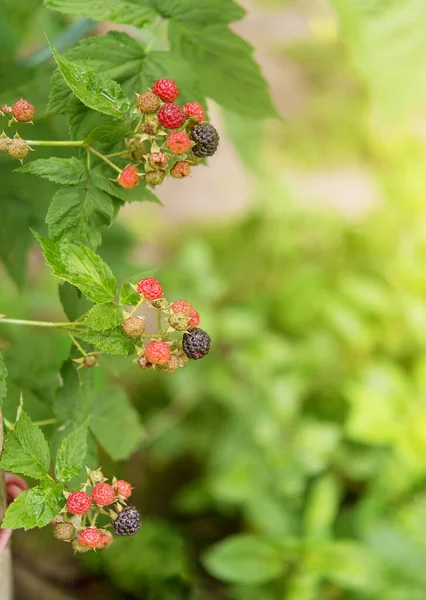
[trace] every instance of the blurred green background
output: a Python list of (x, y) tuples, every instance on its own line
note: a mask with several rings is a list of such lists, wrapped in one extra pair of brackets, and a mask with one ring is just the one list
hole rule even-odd
[[(132, 481), (145, 521), (141, 535), (118, 541), (108, 551), (74, 560), (68, 546), (53, 541), (49, 530), (14, 534), (14, 562), (18, 598), (117, 600), (420, 600), (426, 598), (426, 144), (425, 100), (426, 8), (422, 0), (335, 0), (331, 3), (308, 0), (255, 0), (243, 3), (250, 13), (236, 28), (255, 48), (283, 121), (254, 122), (210, 107), (223, 137), (220, 152), (190, 180), (168, 182), (158, 192), (165, 206), (130, 206), (106, 235), (101, 251), (121, 279), (145, 268), (155, 268), (170, 298), (187, 298), (201, 313), (201, 323), (215, 342), (209, 357), (170, 376), (140, 371), (130, 361), (114, 357), (103, 361), (103, 376), (125, 387), (145, 424), (146, 436), (141, 450), (125, 463), (113, 465), (102, 455), (103, 468)], [(22, 268), (32, 235), (11, 238), (7, 224), (12, 218), (40, 231), (53, 186), (12, 172), (11, 161), (0, 159), (0, 173), (4, 198), (0, 223), (0, 253), (9, 270), (1, 270), (0, 312), (22, 318), (53, 319), (62, 315), (54, 281), (36, 248), (31, 252), (25, 282)], [(40, 8), (40, 2), (1, 0), (0, 89), (15, 85), (39, 104), (45, 103), (49, 72), (33, 81), (22, 60), (40, 46), (41, 32), (60, 33), (64, 20)], [(27, 407), (34, 418), (44, 418), (56, 384), (55, 375), (70, 346), (61, 334), (20, 331), (1, 332), (0, 348), (5, 351), (12, 389), (24, 389)], [(37, 124), (39, 136), (63, 130), (61, 119)]]

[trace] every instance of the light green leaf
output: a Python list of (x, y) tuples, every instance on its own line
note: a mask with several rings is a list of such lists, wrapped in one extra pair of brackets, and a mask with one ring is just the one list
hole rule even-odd
[(75, 157), (69, 159), (52, 157), (51, 158), (34, 160), (15, 170), (17, 172), (33, 174), (41, 177), (46, 178), (55, 183), (71, 185), (76, 185), (85, 177), (86, 171), (84, 163)]
[(2, 403), (2, 400), (6, 397), (7, 389), (7, 377), (8, 373), (1, 351), (0, 354), (0, 407)]
[(7, 510), (1, 527), (4, 529), (9, 528), (15, 529), (20, 528), (27, 530), (36, 527), (43, 527), (49, 523), (53, 518), (57, 516), (65, 504), (64, 489), (62, 484), (47, 480), (38, 486), (24, 492), (17, 497)]
[(113, 355), (124, 355), (128, 356), (135, 353), (134, 343), (125, 334), (121, 326), (110, 330), (102, 331), (96, 331), (92, 330), (83, 332), (75, 331), (74, 334), (77, 338), (91, 344), (97, 348)]
[(85, 244), (95, 249), (101, 242), (101, 228), (110, 225), (113, 217), (113, 208), (111, 199), (109, 195), (97, 188), (93, 183), (93, 179), (90, 175), (85, 183), (74, 187), (65, 187), (57, 191), (49, 208), (46, 218), (50, 235), (54, 240), (67, 239), (71, 241)]
[(87, 17), (99, 21), (113, 22), (123, 24), (127, 24), (141, 27), (150, 21), (153, 21), (158, 14), (145, 3), (137, 3), (125, 0), (102, 0), (102, 2), (96, 2), (84, 0), (45, 0), (46, 7), (63, 13)]
[(140, 421), (139, 415), (130, 402), (127, 396), (122, 388), (109, 388), (100, 393), (96, 398), (91, 411), (90, 427), (93, 432), (100, 443), (113, 460), (124, 460), (137, 450), (144, 436), (144, 431)]
[(130, 123), (126, 121), (112, 121), (101, 124), (97, 127), (86, 137), (85, 142), (87, 144), (99, 143), (100, 144), (113, 144), (120, 141), (132, 131)]
[(79, 289), (92, 301), (98, 303), (112, 302), (118, 289), (118, 284), (108, 265), (87, 246), (74, 244), (67, 242), (54, 242), (35, 234), (42, 247), (46, 261), (51, 267), (55, 275), (74, 285)]
[(79, 474), (87, 454), (87, 446), (88, 424), (86, 421), (64, 439), (56, 455), (55, 472), (56, 477), (60, 482), (70, 481)]
[(340, 491), (340, 487), (335, 476), (330, 474), (321, 477), (315, 482), (310, 492), (308, 501), (304, 517), (304, 524), (306, 535), (309, 539), (321, 540), (332, 536), (332, 525), (339, 509)]
[(97, 305), (92, 308), (84, 322), (85, 325), (96, 331), (103, 331), (112, 329), (122, 324), (124, 320), (123, 311), (116, 303), (109, 303)]
[(141, 296), (134, 289), (130, 283), (124, 283), (120, 290), (120, 304), (127, 306), (135, 306), (140, 300)]
[(15, 425), (14, 429), (7, 434), (3, 453), (0, 462), (0, 468), (38, 479), (44, 479), (47, 475), (50, 464), (50, 454), (48, 445), (40, 428), (33, 424), (27, 414), (22, 410), (19, 418)]
[(267, 541), (253, 535), (242, 534), (229, 537), (210, 548), (204, 556), (203, 562), (208, 571), (217, 578), (226, 582), (249, 585), (267, 582), (280, 577), (284, 571), (284, 563), (279, 549)]
[(125, 112), (130, 109), (130, 104), (122, 89), (119, 84), (115, 81), (102, 76), (95, 72), (82, 66), (69, 61), (63, 57), (51, 47), (52, 53), (62, 75), (67, 84), (80, 101), (88, 107), (94, 110), (117, 117), (122, 117)]

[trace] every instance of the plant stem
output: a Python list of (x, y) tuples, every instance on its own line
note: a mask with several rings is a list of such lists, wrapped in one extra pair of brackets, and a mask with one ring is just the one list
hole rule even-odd
[(129, 150), (123, 150), (123, 151), (110, 154), (104, 155), (105, 158), (110, 158), (118, 156), (122, 156), (129, 155)]
[(121, 175), (122, 170), (102, 154), (93, 148), (89, 146), (87, 149), (94, 154), (100, 158), (105, 162), (112, 168), (119, 172)]
[(132, 316), (144, 302), (145, 298), (142, 296), (141, 300), (137, 303), (129, 314)]
[(161, 335), (161, 309), (157, 309), (157, 324), (158, 334)]
[(0, 324), (6, 323), (7, 324), (21, 325), (54, 328), (73, 328), (79, 325), (79, 324), (71, 322), (62, 323), (60, 322), (34, 321), (30, 320), (10, 319), (6, 318), (0, 318)]
[(38, 421), (34, 421), (33, 424), (39, 426), (39, 427), (42, 426), (53, 424), (55, 424), (59, 422), (59, 419), (55, 418), (49, 418), (51, 419), (47, 419)]
[(83, 356), (87, 356), (87, 354), (80, 344), (79, 343), (72, 334), (73, 333), (69, 332), (68, 333), (73, 343), (77, 348)]
[(80, 147), (84, 145), (84, 140), (75, 141), (69, 140), (56, 141), (52, 140), (26, 140), (30, 146), (58, 146), (63, 147), (70, 146), (74, 146)]

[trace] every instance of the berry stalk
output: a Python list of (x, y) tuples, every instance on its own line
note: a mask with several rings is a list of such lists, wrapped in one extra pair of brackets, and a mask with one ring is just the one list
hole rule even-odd
[(14, 319), (4, 318), (0, 318), (0, 324), (7, 323), (5, 324), (21, 325), (42, 327), (55, 328), (73, 328), (77, 327), (82, 326), (82, 323), (70, 322), (64, 322), (66, 323), (58, 322), (37, 321), (29, 320)]

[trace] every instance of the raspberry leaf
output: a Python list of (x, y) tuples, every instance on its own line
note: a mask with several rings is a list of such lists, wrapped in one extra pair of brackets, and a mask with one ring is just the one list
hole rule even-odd
[(87, 454), (87, 447), (88, 425), (86, 421), (66, 437), (63, 441), (56, 455), (55, 470), (55, 474), (57, 479), (62, 482), (71, 481), (73, 478), (78, 476), (83, 465)]
[(131, 133), (132, 129), (130, 123), (126, 121), (110, 121), (103, 123), (92, 130), (85, 140), (86, 144), (100, 143), (101, 144), (113, 144), (120, 141), (129, 134)]
[(3, 529), (10, 528), (16, 529), (21, 528), (26, 530), (47, 525), (53, 518), (57, 516), (65, 504), (64, 489), (63, 485), (49, 480), (45, 480), (38, 486), (24, 492), (17, 497), (7, 510), (1, 526)]
[(102, 0), (102, 2), (92, 2), (85, 0), (45, 0), (45, 7), (67, 14), (70, 14), (87, 17), (99, 21), (115, 22), (116, 23), (133, 25), (140, 27), (156, 18), (157, 14), (153, 9), (146, 5), (124, 0)]
[(7, 390), (7, 381), (6, 383), (8, 373), (3, 357), (2, 353), (0, 351), (0, 407), (1, 405), (3, 400), (6, 396)]
[(41, 236), (34, 234), (42, 247), (46, 261), (51, 267), (56, 276), (74, 285), (84, 293), (91, 301), (99, 303), (111, 302), (116, 294), (118, 289), (117, 281), (107, 264), (94, 252), (88, 246), (74, 244), (67, 242), (55, 242)]
[(125, 334), (121, 326), (108, 330), (100, 331), (91, 330), (82, 332), (76, 331), (74, 335), (79, 339), (91, 344), (96, 348), (113, 355), (124, 355), (128, 356), (135, 353), (134, 344)]
[(53, 56), (66, 83), (81, 102), (91, 109), (117, 117), (122, 117), (125, 112), (130, 108), (130, 104), (123, 90), (117, 82), (102, 76), (95, 72), (82, 66), (72, 62), (63, 57), (50, 45)]
[(110, 303), (95, 305), (90, 311), (84, 322), (85, 325), (96, 331), (103, 331), (115, 328), (122, 324), (124, 320), (123, 311), (116, 303)]
[(14, 428), (7, 434), (4, 449), (0, 462), (0, 467), (6, 470), (32, 477), (38, 479), (44, 479), (47, 475), (50, 464), (50, 454), (48, 445), (44, 436), (40, 428), (33, 424), (27, 414), (22, 410)]
[(284, 573), (285, 565), (282, 556), (282, 552), (276, 546), (261, 538), (253, 535), (234, 535), (211, 547), (204, 557), (204, 565), (210, 573), (219, 579), (231, 583), (247, 585), (261, 584), (277, 578)]
[(120, 304), (127, 306), (135, 306), (139, 302), (141, 297), (139, 293), (135, 291), (130, 283), (124, 283), (121, 288), (119, 297), (120, 299)]
[(71, 185), (76, 185), (86, 176), (86, 169), (84, 163), (75, 157), (68, 159), (52, 157), (48, 159), (41, 159), (35, 160), (15, 170), (16, 172), (33, 174), (50, 180), (55, 183)]

